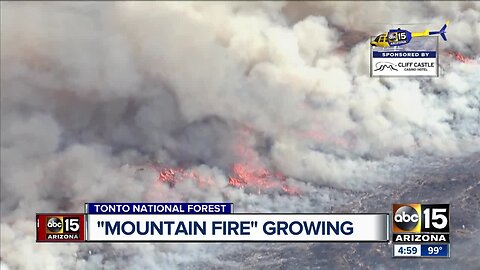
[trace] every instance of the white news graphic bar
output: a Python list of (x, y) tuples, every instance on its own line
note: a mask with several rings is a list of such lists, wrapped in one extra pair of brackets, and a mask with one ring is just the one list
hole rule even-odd
[[(237, 242), (250, 241), (273, 242), (277, 241), (286, 242), (319, 242), (323, 241), (354, 242), (367, 242), (371, 241), (382, 242), (389, 240), (388, 222), (389, 214), (230, 214), (160, 215), (143, 214), (139, 215), (122, 214), (116, 215), (90, 214), (87, 218), (87, 241), (130, 241), (134, 242), (145, 241), (186, 242)], [(310, 227), (310, 234), (307, 233), (307, 227)], [(240, 226), (244, 229), (242, 234)]]
[(414, 245), (406, 244), (403, 244), (399, 245), (394, 245), (393, 253), (393, 257), (421, 257), (421, 245)]

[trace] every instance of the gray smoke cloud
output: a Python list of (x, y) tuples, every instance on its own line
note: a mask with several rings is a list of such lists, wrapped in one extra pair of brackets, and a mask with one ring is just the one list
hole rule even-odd
[[(402, 181), (402, 171), (408, 170), (421, 156), (446, 157), (467, 156), (480, 150), (480, 4), (476, 2), (321, 2), (85, 2), (1, 2), (1, 9), (1, 269), (96, 269), (100, 268), (171, 269), (213, 264), (235, 269), (241, 265), (220, 256), (226, 250), (220, 245), (101, 245), (40, 245), (35, 243), (35, 228), (32, 221), (36, 212), (82, 212), (83, 202), (99, 201), (232, 201), (238, 211), (324, 212), (351, 199), (341, 191), (372, 190), (378, 185)], [(441, 49), (458, 51), (473, 59), (465, 64), (443, 54), (441, 60), (441, 76), (437, 78), (397, 78), (373, 79), (369, 77), (368, 38), (390, 27), (379, 23), (399, 23), (426, 22), (432, 31), (440, 28), (446, 20), (452, 21), (447, 30), (448, 41), (440, 44)], [(230, 186), (228, 182), (230, 166), (241, 159), (233, 150), (238, 143), (251, 150), (250, 163), (281, 172), (287, 177), (287, 183), (301, 191), (302, 196), (291, 196), (275, 191), (256, 193)], [(180, 166), (212, 181), (205, 187), (193, 179), (186, 179), (173, 187), (158, 181), (158, 172), (147, 165), (152, 162), (172, 166)], [(229, 246), (233, 253), (241, 247)]]

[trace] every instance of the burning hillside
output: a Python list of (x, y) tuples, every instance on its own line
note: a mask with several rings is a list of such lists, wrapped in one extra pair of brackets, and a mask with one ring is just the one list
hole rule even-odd
[[(237, 135), (234, 145), (232, 147), (232, 154), (236, 160), (228, 167), (228, 185), (237, 188), (243, 189), (247, 192), (253, 192), (259, 194), (273, 192), (279, 192), (291, 195), (300, 195), (299, 189), (287, 184), (287, 178), (283, 173), (269, 169), (267, 166), (262, 165), (263, 162), (257, 152), (248, 143), (253, 133), (251, 129), (243, 128)], [(208, 187), (215, 184), (212, 178), (204, 177), (193, 168), (185, 168), (177, 166), (163, 166), (160, 164), (155, 164), (151, 166), (158, 172), (158, 180), (162, 183), (166, 183), (172, 188), (179, 182), (187, 180), (192, 180), (200, 187)]]

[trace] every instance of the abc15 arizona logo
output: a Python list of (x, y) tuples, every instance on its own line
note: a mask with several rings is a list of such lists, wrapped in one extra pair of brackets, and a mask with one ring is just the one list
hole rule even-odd
[(52, 216), (48, 216), (50, 217), (46, 217), (46, 232), (49, 233), (55, 234), (72, 233), (79, 233), (80, 229), (80, 222), (79, 218), (75, 217)]
[(449, 204), (394, 204), (392, 211), (393, 216), (392, 229), (392, 233), (424, 233), (428, 232), (441, 233), (449, 233), (450, 222), (449, 211)]

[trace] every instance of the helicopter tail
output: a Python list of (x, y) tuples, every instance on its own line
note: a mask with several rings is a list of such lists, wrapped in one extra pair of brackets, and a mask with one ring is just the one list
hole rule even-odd
[(411, 33), (412, 37), (422, 37), (429, 36), (430, 32), (428, 28), (426, 29), (424, 30), (426, 31), (420, 32), (413, 32)]
[(436, 34), (440, 34), (440, 36), (444, 39), (442, 40), (447, 41), (446, 33), (445, 31), (449, 23), (449, 21), (447, 21), (442, 28), (438, 31), (429, 32), (430, 35)]

